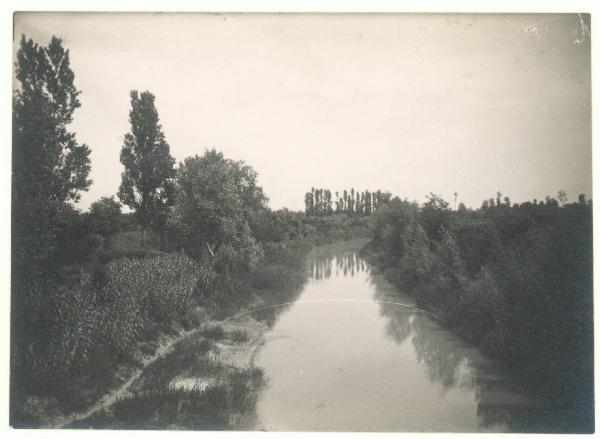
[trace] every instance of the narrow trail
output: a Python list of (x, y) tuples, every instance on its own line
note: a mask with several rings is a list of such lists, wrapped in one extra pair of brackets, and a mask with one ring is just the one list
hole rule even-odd
[[(63, 428), (75, 422), (85, 420), (103, 409), (109, 408), (118, 400), (126, 396), (129, 389), (134, 382), (140, 378), (146, 369), (164, 355), (168, 353), (174, 345), (200, 333), (210, 327), (226, 323), (241, 316), (258, 310), (263, 308), (257, 308), (257, 309), (231, 316), (221, 320), (209, 320), (200, 326), (196, 328), (186, 331), (181, 331), (175, 336), (169, 338), (161, 344), (153, 355), (143, 360), (141, 366), (133, 372), (129, 378), (124, 383), (108, 392), (103, 396), (89, 408), (84, 411), (74, 413), (70, 415), (58, 418), (51, 424), (44, 426), (44, 428), (54, 428), (58, 429)], [(250, 353), (252, 358), (256, 352), (256, 348), (261, 344), (257, 343)]]
[(169, 339), (158, 347), (154, 354), (142, 362), (142, 366), (135, 370), (131, 376), (122, 384), (118, 387), (110, 391), (103, 396), (87, 410), (82, 412), (77, 412), (70, 415), (56, 419), (54, 423), (44, 428), (63, 428), (77, 421), (85, 420), (102, 409), (108, 408), (113, 405), (116, 401), (126, 395), (128, 390), (133, 383), (142, 375), (146, 368), (156, 361), (162, 356), (169, 352), (174, 345), (195, 334), (205, 329), (210, 325), (208, 323), (188, 331), (180, 331), (178, 335)]

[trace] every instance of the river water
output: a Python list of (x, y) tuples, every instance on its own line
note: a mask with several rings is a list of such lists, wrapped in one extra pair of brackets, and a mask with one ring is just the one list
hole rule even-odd
[(266, 336), (265, 344), (256, 352), (255, 365), (264, 370), (267, 383), (260, 394), (249, 429), (287, 431), (461, 431), (510, 431), (511, 419), (528, 406), (528, 400), (513, 389), (508, 379), (494, 363), (437, 323), (435, 318), (416, 308), (413, 300), (396, 289), (357, 254), (364, 241), (354, 241), (315, 249), (308, 257), (309, 279), (295, 302), (282, 311)]

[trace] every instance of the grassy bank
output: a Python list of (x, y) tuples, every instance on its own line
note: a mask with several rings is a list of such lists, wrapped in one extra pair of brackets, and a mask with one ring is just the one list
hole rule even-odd
[[(64, 287), (56, 293), (60, 301), (55, 299), (60, 311), (49, 335), (48, 363), (37, 365), (38, 376), (32, 383), (43, 382), (45, 387), (29, 387), (30, 394), (12, 403), (21, 403), (13, 419), (15, 425), (38, 427), (52, 425), (56, 419), (66, 418), (75, 413), (84, 413), (112, 389), (119, 388), (154, 355), (161, 346), (172, 341), (187, 331), (213, 324), (242, 311), (291, 300), (304, 281), (304, 256), (311, 246), (301, 242), (265, 244), (264, 261), (255, 270), (223, 276), (216, 275), (210, 268), (181, 254), (162, 254), (152, 251), (145, 257), (130, 257), (113, 260), (92, 273), (85, 273), (78, 282)], [(271, 325), (274, 321), (276, 309), (258, 313), (258, 317)], [(244, 332), (229, 334), (237, 341), (244, 340)], [(168, 361), (176, 352), (168, 354), (161, 362)], [(207, 334), (207, 339), (218, 338), (218, 334)], [(228, 378), (236, 380), (235, 373)]]
[(241, 415), (253, 410), (256, 399), (257, 391), (263, 383), (263, 372), (252, 365), (253, 352), (260, 344), (264, 326), (249, 318), (245, 318), (234, 322), (214, 322), (207, 329), (195, 331), (147, 367), (128, 389), (109, 405), (101, 407), (87, 418), (68, 424), (67, 428), (156, 429), (200, 429), (221, 430), (235, 427)]
[[(146, 368), (137, 379), (106, 408), (100, 408), (89, 416), (65, 426), (73, 428), (120, 428), (151, 429), (174, 428), (197, 429), (235, 429), (241, 415), (252, 411), (258, 390), (262, 383), (262, 371), (252, 366), (253, 353), (261, 343), (264, 330), (272, 326), (283, 308), (269, 306), (293, 300), (305, 280), (304, 256), (311, 246), (301, 241), (266, 245), (263, 263), (254, 271), (215, 280), (213, 288), (205, 290), (202, 303), (206, 305), (207, 315), (200, 323), (204, 329), (194, 331)], [(259, 310), (248, 315), (236, 316), (255, 309)]]

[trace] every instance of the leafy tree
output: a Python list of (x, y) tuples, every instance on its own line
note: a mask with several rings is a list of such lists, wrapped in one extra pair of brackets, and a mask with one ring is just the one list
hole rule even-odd
[(16, 400), (21, 399), (20, 392), (39, 392), (40, 367), (44, 367), (41, 355), (48, 347), (52, 309), (52, 293), (55, 289), (59, 265), (66, 256), (73, 254), (66, 251), (76, 242), (77, 235), (61, 234), (70, 225), (70, 214), (63, 213), (73, 209), (68, 202), (78, 202), (81, 191), (87, 190), (91, 182), (88, 178), (90, 170), (89, 147), (76, 141), (75, 134), (67, 130), (75, 111), (80, 105), (78, 98), (79, 92), (74, 84), (75, 76), (70, 66), (69, 52), (64, 48), (60, 39), (53, 37), (47, 46), (41, 46), (22, 36), (16, 58), (15, 73), (19, 88), (13, 92), (12, 196), (11, 361), (11, 419), (15, 415)]
[(59, 214), (56, 229), (56, 236), (58, 244), (58, 250), (55, 259), (55, 264), (63, 270), (71, 270), (75, 267), (81, 268), (82, 264), (89, 262), (94, 259), (96, 250), (102, 244), (103, 238), (95, 229), (89, 213), (85, 212), (81, 212), (69, 203), (65, 203)]
[(53, 36), (48, 46), (42, 47), (22, 36), (16, 62), (16, 78), (20, 84), (13, 97), (13, 174), (12, 178), (13, 216), (13, 264), (21, 264), (43, 270), (56, 250), (53, 224), (64, 202), (80, 200), (80, 191), (87, 190), (92, 181), (87, 178), (90, 172), (89, 147), (76, 141), (75, 134), (68, 131), (67, 127), (72, 121), (74, 111), (81, 105), (78, 99), (79, 93), (74, 84), (74, 74), (70, 67), (69, 51), (63, 48), (61, 40)]
[(356, 197), (356, 209), (355, 209), (357, 214), (362, 215), (363, 213), (364, 194), (361, 192), (357, 192)]
[(562, 189), (558, 191), (558, 195), (557, 198), (561, 206), (563, 206), (567, 204), (568, 202), (568, 198), (567, 194), (565, 190)]
[(118, 194), (121, 201), (134, 210), (136, 218), (142, 227), (142, 247), (144, 244), (144, 233), (150, 226), (160, 230), (164, 227), (167, 212), (174, 200), (173, 195), (175, 171), (174, 167), (175, 161), (170, 155), (169, 146), (165, 139), (155, 105), (155, 96), (147, 91), (140, 93), (134, 90), (130, 93), (131, 101), (131, 110), (129, 114), (129, 119), (132, 131), (126, 134), (119, 159), (125, 168), (122, 174), (122, 180)]
[(433, 242), (438, 241), (440, 238), (439, 233), (442, 227), (448, 229), (450, 222), (451, 212), (449, 208), (449, 203), (434, 193), (431, 193), (426, 196), (427, 201), (423, 206), (421, 212), (421, 223), (429, 238)]
[(355, 193), (354, 188), (351, 188), (348, 201), (348, 207), (347, 214), (352, 215), (354, 214), (355, 210)]
[(367, 215), (371, 215), (372, 211), (372, 199), (370, 191), (366, 190), (365, 193), (365, 214)]
[(197, 258), (207, 255), (215, 261), (221, 269), (228, 270), (236, 267), (253, 269), (262, 256), (262, 250), (254, 238), (250, 225), (255, 215), (259, 215), (265, 208), (267, 199), (258, 185), (256, 171), (242, 162), (226, 159), (223, 154), (213, 149), (207, 151), (201, 156), (188, 157), (179, 166), (176, 179), (177, 195), (172, 217), (171, 223), (183, 240), (184, 246), (191, 255)]
[(114, 199), (114, 195), (110, 197), (103, 197), (90, 205), (89, 214), (92, 225), (94, 231), (102, 237), (107, 248), (111, 248), (111, 237), (115, 234), (120, 231), (122, 223), (121, 204)]
[(331, 215), (333, 211), (332, 208), (331, 190), (325, 190), (324, 193), (324, 210), (326, 215)]
[(314, 215), (314, 197), (312, 192), (307, 192), (305, 195), (305, 214), (308, 216)]
[(347, 190), (344, 190), (343, 193), (343, 212), (348, 213), (349, 211), (348, 203), (349, 204), (348, 198), (348, 194)]

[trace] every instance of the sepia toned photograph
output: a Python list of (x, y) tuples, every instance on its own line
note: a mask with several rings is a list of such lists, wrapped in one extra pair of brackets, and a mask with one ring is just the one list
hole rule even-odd
[(10, 355), (9, 424), (14, 429), (66, 429), (324, 432), (595, 433), (594, 356), (591, 14), (585, 13), (255, 13), (15, 11), (12, 17), (12, 128), (10, 216)]

